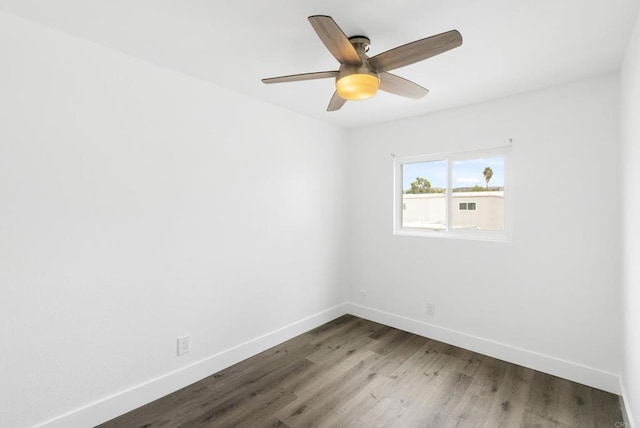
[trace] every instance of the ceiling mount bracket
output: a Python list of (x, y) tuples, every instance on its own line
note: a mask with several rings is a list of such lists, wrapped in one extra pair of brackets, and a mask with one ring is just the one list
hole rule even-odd
[(369, 38), (365, 36), (357, 35), (358, 36), (353, 36), (349, 38), (349, 40), (354, 47), (358, 48), (358, 45), (362, 46), (362, 48), (364, 52), (368, 52), (370, 48), (370, 40)]

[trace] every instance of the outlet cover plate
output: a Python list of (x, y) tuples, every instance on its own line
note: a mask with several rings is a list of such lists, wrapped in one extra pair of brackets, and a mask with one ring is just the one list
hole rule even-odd
[(184, 337), (179, 337), (177, 340), (177, 355), (180, 356), (185, 354), (189, 352), (190, 350), (190, 336), (182, 336)]

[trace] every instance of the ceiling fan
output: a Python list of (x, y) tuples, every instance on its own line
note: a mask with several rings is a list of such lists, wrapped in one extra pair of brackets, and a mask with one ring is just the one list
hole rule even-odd
[(337, 111), (349, 100), (362, 100), (372, 97), (378, 89), (394, 94), (415, 99), (423, 97), (430, 91), (415, 83), (393, 74), (388, 71), (418, 62), (462, 45), (462, 36), (456, 29), (409, 43), (389, 50), (372, 57), (365, 55), (370, 46), (370, 40), (364, 36), (355, 36), (348, 38), (336, 23), (330, 16), (315, 15), (308, 18), (312, 26), (329, 51), (340, 63), (339, 70), (298, 74), (262, 79), (265, 84), (332, 78), (336, 78), (336, 90), (327, 107), (327, 111)]

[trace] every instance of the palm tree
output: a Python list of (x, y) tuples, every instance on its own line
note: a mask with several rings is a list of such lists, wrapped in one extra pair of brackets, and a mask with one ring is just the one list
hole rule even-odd
[(487, 190), (488, 188), (488, 184), (491, 179), (493, 175), (493, 171), (491, 167), (486, 167), (483, 172), (483, 175), (485, 179)]

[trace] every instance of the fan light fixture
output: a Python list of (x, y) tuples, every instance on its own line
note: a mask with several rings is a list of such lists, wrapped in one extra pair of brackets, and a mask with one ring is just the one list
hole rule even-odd
[(417, 84), (389, 72), (389, 71), (421, 61), (460, 46), (462, 42), (462, 35), (455, 29), (396, 47), (371, 57), (367, 56), (370, 44), (369, 38), (363, 35), (347, 36), (330, 16), (322, 15), (314, 15), (307, 18), (321, 40), (340, 65), (338, 70), (288, 75), (262, 79), (264, 84), (334, 78), (336, 89), (327, 107), (327, 111), (337, 111), (349, 100), (363, 100), (373, 97), (379, 89), (386, 92), (418, 100), (428, 94), (429, 90)]
[(339, 96), (346, 100), (363, 100), (373, 97), (377, 92), (379, 84), (379, 79), (376, 75), (361, 73), (342, 76), (336, 82), (336, 89)]

